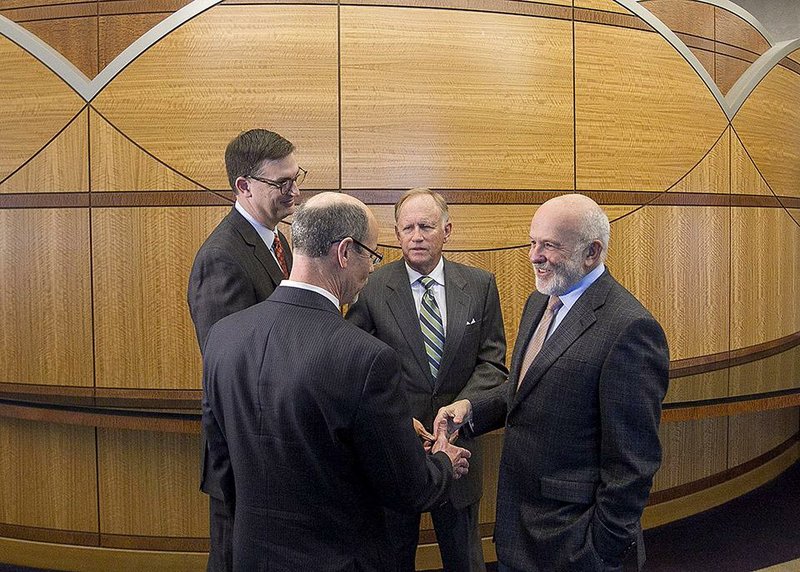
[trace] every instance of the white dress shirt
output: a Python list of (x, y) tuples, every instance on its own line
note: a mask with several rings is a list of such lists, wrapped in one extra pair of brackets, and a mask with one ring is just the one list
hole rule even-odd
[[(438, 264), (428, 276), (435, 280), (436, 284), (431, 287), (435, 299), (439, 308), (445, 333), (447, 330), (447, 317), (444, 270), (444, 260), (441, 256)], [(425, 287), (419, 282), (419, 278), (426, 275), (421, 274), (405, 263), (411, 286), (412, 293), (414, 298), (417, 314), (420, 314), (421, 301), (425, 291)]]
[(234, 206), (237, 211), (249, 222), (262, 239), (278, 265), (280, 268), (280, 264), (274, 251), (274, 241), (276, 234), (276, 230), (267, 228), (252, 217), (237, 200)]
[(606, 269), (602, 263), (597, 267), (584, 276), (581, 280), (574, 284), (568, 292), (558, 297), (563, 305), (557, 312), (551, 322), (546, 339), (550, 337), (586, 289), (600, 277)]

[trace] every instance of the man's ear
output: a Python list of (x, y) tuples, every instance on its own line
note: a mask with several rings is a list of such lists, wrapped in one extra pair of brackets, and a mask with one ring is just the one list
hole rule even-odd
[(248, 180), (244, 177), (238, 177), (235, 181), (234, 185), (235, 189), (237, 195), (241, 194), (246, 197), (250, 197), (252, 194), (249, 184)]
[(443, 242), (447, 242), (452, 231), (452, 224), (449, 220), (444, 226), (444, 238)]
[(346, 268), (348, 263), (348, 259), (350, 252), (349, 248), (353, 240), (349, 237), (347, 237), (339, 242), (336, 248), (337, 254), (338, 263), (341, 268)]
[(594, 266), (598, 262), (603, 251), (603, 247), (602, 243), (598, 240), (594, 240), (588, 245), (586, 253), (586, 260), (587, 266)]

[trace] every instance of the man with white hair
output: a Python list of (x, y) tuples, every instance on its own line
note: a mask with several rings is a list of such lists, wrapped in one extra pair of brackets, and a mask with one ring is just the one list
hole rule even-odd
[(495, 535), (500, 572), (621, 570), (630, 558), (641, 568), (644, 560), (640, 518), (662, 456), (658, 433), (662, 402), (667, 390), (669, 361), (666, 337), (658, 322), (604, 267), (610, 232), (609, 220), (593, 199), (572, 193), (547, 201), (536, 211), (530, 226), (530, 259), (535, 274), (537, 291), (530, 295), (523, 312), (507, 384), (471, 401), (461, 400), (441, 409), (435, 422), (447, 419), (452, 430), (459, 426), (466, 435), (481, 434), (505, 425), (505, 440), (500, 464)]

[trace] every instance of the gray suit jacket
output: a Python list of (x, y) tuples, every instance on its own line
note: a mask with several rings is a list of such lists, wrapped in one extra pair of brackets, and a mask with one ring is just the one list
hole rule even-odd
[[(265, 300), (270, 296), (283, 277), (280, 268), (264, 242), (252, 226), (236, 209), (232, 208), (230, 212), (212, 232), (198, 251), (190, 274), (188, 288), (188, 303), (201, 352), (210, 328), (221, 318)], [(233, 500), (234, 495), (228, 460), (215, 457), (216, 452), (210, 450), (206, 444), (203, 452), (201, 490), (220, 500)], [(283, 245), (288, 266), (291, 270), (292, 255), (286, 238), (279, 232), (279, 238)]]
[(426, 456), (413, 432), (408, 404), (398, 386), (399, 366), (395, 352), (385, 344), (345, 321), (334, 304), (318, 293), (291, 287), (279, 287), (268, 300), (221, 320), (210, 330), (204, 356), (203, 427), (214, 450), (225, 451), (230, 460), (237, 493), (233, 543), (234, 571), (291, 571), (390, 570), (395, 563), (386, 560), (383, 504), (396, 510), (420, 512), (446, 496), (453, 471), (445, 452)]
[[(445, 260), (444, 268), (447, 315), (447, 328), (443, 358), (437, 379), (433, 381), (424, 347), (423, 338), (405, 264), (400, 260), (376, 270), (347, 314), (347, 319), (388, 344), (398, 352), (402, 368), (401, 385), (411, 405), (412, 414), (431, 431), (433, 420), (439, 408), (459, 399), (474, 399), (482, 393), (503, 383), (507, 375), (505, 364), (506, 345), (498, 292), (494, 276), (486, 271)], [(473, 452), (468, 475), (453, 484), (450, 500), (457, 509), (479, 501), (482, 491), (482, 463), (479, 443), (473, 439), (463, 439), (457, 443)]]
[(496, 527), (497, 551), (501, 562), (520, 570), (606, 570), (616, 568), (641, 538), (640, 517), (662, 457), (658, 433), (662, 402), (668, 387), (669, 356), (665, 333), (649, 312), (606, 272), (586, 290), (545, 343), (516, 391), (524, 350), (545, 309), (548, 297), (535, 292), (530, 296), (523, 313), (507, 385), (473, 402), (473, 430), (478, 434), (505, 424), (505, 440), (500, 465)]

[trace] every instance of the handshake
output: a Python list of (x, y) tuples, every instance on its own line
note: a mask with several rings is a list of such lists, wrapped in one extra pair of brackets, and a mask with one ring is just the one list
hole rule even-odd
[(430, 433), (419, 420), (413, 417), (413, 424), (415, 432), (421, 440), (425, 451), (431, 453), (444, 452), (450, 459), (453, 469), (453, 478), (457, 479), (467, 474), (469, 469), (469, 459), (471, 455), (470, 451), (464, 448), (453, 445), (458, 436), (458, 431), (465, 422), (471, 410), (471, 406), (468, 400), (462, 400), (440, 409), (433, 424), (434, 434)]

